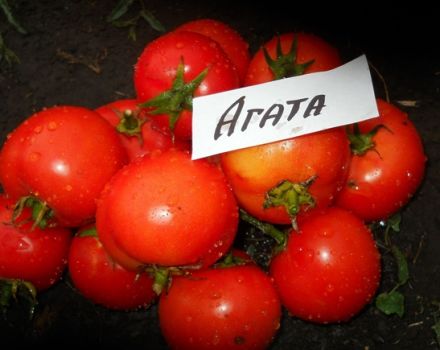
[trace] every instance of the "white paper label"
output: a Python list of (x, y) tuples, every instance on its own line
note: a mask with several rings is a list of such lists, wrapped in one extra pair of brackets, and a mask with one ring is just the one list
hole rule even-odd
[(357, 122), (379, 116), (367, 59), (364, 55), (346, 64), (326, 72), (313, 73), (205, 96), (193, 98), (192, 145), (192, 159), (197, 159), (229, 151), (277, 141), (318, 131)]

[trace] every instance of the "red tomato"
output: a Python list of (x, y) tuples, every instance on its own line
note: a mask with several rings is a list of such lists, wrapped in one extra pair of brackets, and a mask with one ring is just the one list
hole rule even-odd
[(100, 107), (95, 110), (97, 112), (113, 126), (116, 128), (119, 133), (121, 141), (126, 150), (130, 160), (132, 160), (158, 149), (165, 150), (174, 146), (184, 149), (190, 149), (189, 144), (185, 142), (177, 140), (173, 142), (171, 134), (167, 128), (159, 127), (153, 119), (143, 110), (138, 107), (139, 101), (132, 99), (125, 99), (123, 100), (118, 100)]
[(321, 213), (317, 213), (301, 223), (299, 233), (291, 232), (286, 250), (275, 257), (270, 267), (270, 271), (275, 281), (282, 303), (292, 315), (311, 322), (324, 323), (346, 321), (360, 311), (373, 297), (378, 287), (380, 280), (380, 256), (371, 233), (361, 220), (349, 212), (339, 208), (333, 207)]
[(77, 235), (73, 238), (69, 254), (68, 265), (70, 276), (74, 285), (81, 294), (95, 303), (99, 304), (111, 309), (122, 310), (134, 309), (147, 306), (152, 302), (155, 296), (152, 289), (152, 279), (144, 273), (141, 274), (136, 272), (127, 270), (114, 261), (107, 253), (96, 235), (96, 230), (92, 227), (85, 227), (80, 230)]
[(270, 344), (280, 325), (280, 301), (271, 281), (259, 268), (253, 265), (214, 269), (210, 269), (194, 272), (190, 277), (175, 277), (168, 293), (161, 293), (159, 305), (159, 317), (161, 330), (170, 347), (174, 349), (266, 349)]
[(37, 227), (32, 228), (32, 222), (29, 221), (30, 215), (30, 208), (24, 208), (22, 213), (17, 219), (17, 225), (11, 224), (13, 212), (14, 202), (3, 195), (0, 195), (0, 278), (20, 279), (31, 282), (39, 291), (45, 290), (60, 280), (63, 272), (67, 263), (67, 259), (70, 243), (71, 233), (68, 229), (62, 228), (47, 228), (42, 230)]
[[(258, 84), (270, 81), (284, 77), (288, 77), (303, 74), (328, 70), (338, 67), (341, 63), (338, 51), (328, 43), (321, 38), (312, 34), (302, 33), (287, 33), (279, 36), (275, 36), (263, 46), (269, 55), (273, 60), (277, 60), (278, 54), (277, 50), (278, 40), (281, 45), (281, 51), (285, 58), (278, 59), (282, 68), (278, 70), (281, 76), (277, 77), (273, 70), (271, 70), (265, 57), (263, 47), (258, 51), (250, 61), (244, 84), (246, 86)], [(292, 47), (294, 40), (297, 40), (297, 48), (295, 55), (287, 56)], [(311, 64), (302, 67), (300, 66), (309, 63)]]
[(368, 133), (379, 125), (383, 125), (372, 138), (374, 148), (369, 149), (365, 154), (352, 156), (346, 184), (337, 199), (337, 205), (352, 211), (362, 218), (369, 221), (385, 219), (397, 211), (408, 202), (419, 186), (424, 176), (426, 161), (422, 143), (419, 134), (407, 115), (396, 107), (380, 99), (377, 101), (380, 117), (358, 123), (361, 133)]
[[(176, 137), (187, 140), (191, 138), (192, 132), (191, 126), (192, 116), (192, 96), (201, 96), (236, 88), (240, 85), (238, 77), (233, 65), (220, 46), (213, 40), (204, 35), (198, 33), (182, 31), (183, 32), (172, 32), (160, 37), (147, 45), (140, 57), (135, 67), (134, 80), (137, 96), (140, 101), (148, 101), (173, 88), (171, 95), (164, 105), (160, 108), (153, 109), (153, 113), (161, 113), (154, 118), (162, 126), (170, 127), (170, 117), (177, 118), (177, 123), (172, 128)], [(193, 89), (188, 89), (188, 84), (181, 86), (185, 83), (189, 83), (206, 70), (208, 71), (198, 86), (193, 86)], [(179, 64), (183, 64), (181, 72), (184, 76), (179, 78), (178, 70)], [(175, 83), (177, 77), (180, 83)]]
[(130, 256), (146, 264), (166, 266), (209, 266), (217, 260), (229, 249), (235, 236), (238, 222), (238, 209), (233, 195), (223, 174), (219, 168), (206, 160), (191, 161), (189, 153), (174, 149), (164, 152), (160, 152), (143, 157), (136, 162), (131, 163), (115, 175), (106, 187), (99, 201), (96, 219), (99, 232), (113, 237), (115, 243)]
[(241, 83), (243, 82), (246, 74), (250, 59), (249, 48), (248, 43), (240, 36), (241, 35), (228, 25), (220, 21), (212, 19), (198, 19), (185, 23), (174, 30), (177, 31), (185, 31), (196, 32), (207, 36), (219, 43), (222, 48), (235, 66)]
[(348, 140), (343, 128), (335, 128), (286, 140), (233, 151), (221, 154), (221, 161), (222, 167), (232, 187), (240, 206), (252, 215), (263, 221), (279, 224), (289, 224), (296, 215), (285, 209), (291, 205), (288, 201), (292, 198), (289, 194), (282, 205), (268, 207), (264, 204), (268, 196), (268, 192), (286, 179), (295, 184), (300, 184), (312, 179), (310, 186), (305, 188), (304, 198), (311, 194), (311, 202), (302, 204), (298, 203), (298, 215), (309, 209), (314, 202), (317, 207), (325, 207), (331, 204), (335, 195), (345, 181), (345, 175), (348, 167), (349, 155)]
[(49, 108), (33, 115), (17, 127), (8, 137), (0, 153), (0, 182), (8, 195), (15, 199), (24, 196), (32, 195), (44, 202), (52, 209), (60, 224), (64, 226), (77, 226), (93, 219), (96, 209), (96, 199), (106, 183), (115, 172), (126, 162), (127, 156), (115, 131), (96, 113), (83, 107), (63, 106)]

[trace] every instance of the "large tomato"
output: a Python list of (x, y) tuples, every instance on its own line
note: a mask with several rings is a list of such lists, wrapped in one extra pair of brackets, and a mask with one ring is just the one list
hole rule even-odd
[(319, 207), (325, 207), (331, 204), (335, 195), (344, 183), (349, 161), (349, 150), (347, 137), (343, 128), (335, 128), (290, 139), (233, 151), (221, 154), (221, 165), (232, 187), (240, 206), (254, 216), (261, 220), (279, 224), (288, 224), (300, 214), (314, 206)]
[(77, 226), (93, 219), (96, 211), (96, 200), (106, 183), (116, 171), (126, 163), (127, 156), (116, 133), (110, 125), (95, 112), (82, 107), (60, 106), (42, 110), (24, 121), (9, 135), (0, 153), (0, 181), (6, 193), (12, 198), (17, 199), (23, 196), (32, 196), (37, 198), (52, 210), (55, 217), (62, 226)]
[(240, 34), (228, 25), (218, 20), (210, 19), (198, 19), (185, 23), (174, 30), (177, 31), (187, 31), (196, 32), (207, 36), (219, 43), (222, 48), (235, 66), (241, 83), (243, 82), (246, 74), (250, 59), (249, 48), (249, 44), (244, 40)]
[(160, 37), (147, 45), (136, 63), (134, 75), (135, 90), (140, 101), (147, 101), (149, 106), (156, 115), (157, 122), (172, 129), (176, 137), (188, 140), (192, 134), (192, 97), (206, 95), (239, 87), (239, 80), (234, 66), (218, 43), (206, 36), (198, 33), (185, 31), (178, 31), (169, 33)]
[(173, 140), (168, 128), (159, 127), (149, 114), (138, 106), (139, 101), (132, 99), (122, 99), (107, 104), (100, 107), (95, 110), (97, 112), (113, 126), (115, 127), (118, 132), (122, 143), (126, 150), (130, 160), (132, 160), (158, 149), (163, 150), (176, 146), (186, 150), (190, 148), (188, 143), (177, 140)]
[(74, 285), (82, 295), (96, 303), (112, 309), (123, 310), (134, 309), (147, 306), (153, 301), (155, 295), (152, 289), (153, 280), (146, 274), (127, 270), (112, 259), (107, 253), (97, 237), (95, 227), (83, 227), (73, 238), (69, 253), (68, 263), (69, 273)]
[(161, 295), (159, 306), (159, 317), (162, 333), (172, 349), (266, 349), (279, 329), (281, 308), (279, 298), (271, 281), (267, 275), (254, 265), (247, 265), (198, 271), (187, 277), (175, 277), (169, 291)]
[(377, 249), (372, 235), (362, 221), (353, 214), (340, 208), (332, 207), (321, 213), (316, 213), (301, 223), (299, 232), (291, 232), (286, 250), (275, 257), (270, 267), (270, 272), (273, 277), (282, 302), (291, 314), (305, 320), (321, 323), (345, 321), (349, 319), (361, 310), (373, 297), (378, 287), (380, 280), (380, 255)]
[[(328, 70), (335, 68), (342, 64), (337, 49), (332, 46), (321, 38), (315, 35), (306, 33), (287, 33), (274, 37), (260, 48), (250, 61), (244, 84), (247, 86), (258, 84), (282, 78), (290, 77), (303, 74)], [(265, 56), (265, 49), (269, 57)]]
[(66, 265), (71, 238), (71, 234), (70, 230), (63, 228), (47, 228), (43, 230), (34, 226), (29, 220), (30, 216), (30, 209), (25, 207), (19, 216), (16, 224), (12, 224), (12, 218), (14, 210), (14, 202), (3, 195), (0, 195), (0, 277), (4, 278), (25, 280), (32, 283), (39, 292), (48, 288), (60, 280)]
[(353, 150), (358, 153), (352, 155), (347, 181), (337, 199), (338, 205), (352, 211), (362, 218), (369, 221), (385, 219), (397, 211), (408, 202), (419, 186), (423, 178), (426, 162), (426, 158), (420, 136), (407, 114), (390, 104), (380, 99), (377, 101), (380, 117), (358, 123), (360, 133), (366, 138), (365, 143), (356, 144), (364, 150), (358, 150), (353, 142)]
[(145, 156), (121, 169), (108, 184), (99, 199), (96, 219), (99, 234), (110, 235), (118, 246), (130, 256), (145, 264), (167, 266), (189, 266), (198, 267), (210, 265), (220, 258), (230, 247), (235, 236), (238, 222), (238, 209), (234, 197), (222, 172), (217, 166), (206, 160), (192, 161), (188, 152), (172, 149)]

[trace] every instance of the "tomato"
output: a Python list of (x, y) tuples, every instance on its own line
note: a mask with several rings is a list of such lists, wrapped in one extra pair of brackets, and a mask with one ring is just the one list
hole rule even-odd
[(352, 211), (362, 218), (369, 221), (385, 219), (397, 211), (408, 202), (420, 185), (425, 172), (426, 160), (421, 139), (418, 132), (406, 113), (394, 106), (378, 98), (377, 102), (380, 117), (358, 123), (360, 132), (366, 134), (381, 125), (372, 138), (369, 149), (363, 154), (353, 155), (351, 160), (346, 184), (337, 199), (337, 205)]
[(175, 277), (169, 291), (161, 295), (159, 303), (159, 319), (162, 333), (172, 349), (266, 349), (279, 329), (281, 308), (278, 295), (269, 277), (255, 265), (247, 265), (224, 268), (209, 269), (195, 272), (189, 277)]
[(98, 231), (111, 236), (116, 244), (131, 257), (148, 265), (201, 267), (210, 265), (220, 258), (230, 247), (235, 236), (238, 223), (238, 209), (235, 199), (223, 174), (217, 166), (206, 160), (192, 161), (188, 152), (172, 149), (167, 151), (154, 153), (129, 164), (118, 172), (107, 185), (99, 200), (96, 219)]
[(127, 157), (115, 130), (96, 113), (83, 107), (62, 106), (45, 109), (35, 114), (23, 122), (9, 135), (0, 153), (0, 182), (8, 195), (15, 199), (30, 195), (36, 197), (52, 209), (59, 223), (64, 226), (77, 226), (93, 219), (96, 211), (96, 199), (106, 183), (115, 172), (126, 163)]
[(134, 309), (147, 306), (153, 301), (155, 296), (152, 289), (152, 278), (145, 274), (127, 270), (113, 260), (107, 253), (98, 238), (94, 227), (84, 227), (78, 231), (77, 235), (73, 238), (68, 259), (68, 267), (71, 279), (74, 285), (79, 291), (84, 296), (95, 303), (99, 304), (111, 309), (120, 310), (125, 310)]
[(177, 31), (187, 31), (196, 32), (207, 36), (219, 43), (222, 48), (235, 66), (241, 83), (243, 82), (246, 74), (250, 59), (249, 49), (249, 45), (241, 36), (238, 32), (225, 23), (218, 20), (210, 19), (198, 19), (185, 23), (174, 30)]
[[(299, 215), (309, 210), (314, 206), (318, 208), (329, 206), (337, 192), (343, 185), (348, 166), (349, 154), (348, 140), (343, 128), (336, 128), (276, 142), (233, 151), (221, 154), (221, 165), (231, 185), (240, 206), (245, 210), (260, 220), (278, 224), (288, 224)], [(274, 191), (279, 193), (278, 198), (268, 199)]]
[(292, 231), (289, 239), (286, 250), (275, 257), (270, 266), (270, 272), (274, 279), (282, 303), (292, 315), (311, 322), (324, 323), (346, 321), (359, 312), (373, 297), (378, 287), (380, 280), (380, 256), (371, 233), (361, 220), (351, 213), (343, 209), (332, 207), (320, 213), (316, 213), (302, 222), (298, 233)]
[(11, 224), (12, 220), (14, 201), (7, 199), (3, 193), (0, 197), (0, 278), (19, 279), (27, 281), (32, 283), (38, 291), (45, 290), (60, 280), (67, 263), (67, 259), (71, 238), (71, 231), (65, 228), (47, 228), (42, 230), (37, 227), (33, 228), (32, 223), (28, 220), (30, 217), (30, 208), (24, 208), (21, 214), (17, 219), (18, 225)]
[(164, 150), (175, 146), (184, 149), (189, 149), (189, 144), (182, 141), (178, 141), (173, 142), (172, 136), (167, 128), (160, 128), (146, 111), (138, 107), (139, 102), (134, 99), (124, 99), (115, 101), (100, 107), (95, 110), (114, 127), (116, 128), (119, 133), (121, 141), (131, 161), (132, 160), (158, 149)]
[[(261, 48), (251, 59), (245, 79), (244, 85), (246, 86), (258, 84), (282, 78), (309, 73), (329, 70), (337, 67), (341, 65), (341, 61), (337, 49), (333, 47), (321, 38), (315, 35), (306, 33), (287, 33), (274, 37)], [(264, 53), (265, 48), (271, 59), (276, 61), (274, 70), (271, 70)], [(297, 49), (295, 50), (293, 45), (295, 40), (297, 41)], [(281, 46), (281, 54), (278, 49), (278, 41)]]
[(204, 35), (198, 33), (183, 31), (169, 33), (158, 38), (147, 45), (136, 63), (134, 75), (135, 90), (140, 101), (147, 101), (147, 105), (152, 109), (152, 113), (156, 114), (155, 119), (160, 125), (170, 127), (177, 138), (188, 140), (192, 134), (192, 97), (206, 95), (236, 88), (240, 85), (235, 68), (218, 43)]

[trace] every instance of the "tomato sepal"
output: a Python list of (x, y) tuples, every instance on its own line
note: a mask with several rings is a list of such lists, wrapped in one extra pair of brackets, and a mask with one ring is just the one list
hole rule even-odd
[(206, 68), (201, 72), (191, 81), (187, 83), (184, 80), (184, 75), (185, 65), (182, 57), (176, 71), (176, 75), (172, 84), (171, 89), (165, 91), (155, 97), (139, 105), (142, 108), (154, 108), (150, 113), (153, 115), (164, 114), (169, 114), (169, 129), (173, 132), (180, 115), (183, 110), (192, 110), (192, 98), (194, 93), (206, 76), (208, 72), (208, 68)]
[(37, 298), (37, 291), (35, 287), (31, 282), (18, 279), (0, 278), (0, 311), (4, 317), (6, 316), (8, 309), (11, 305), (11, 301), (13, 300), (16, 302), (23, 300), (28, 304), (28, 310), (29, 320), (33, 317), (36, 307), (38, 303)]
[[(49, 207), (45, 201), (43, 201), (32, 195), (28, 195), (20, 198), (16, 203), (13, 210), (12, 220), (12, 224), (17, 225), (24, 223), (28, 220), (32, 220), (33, 222), (31, 230), (34, 230), (37, 226), (41, 229), (45, 229), (47, 227), (52, 227), (56, 225), (52, 220), (54, 217), (54, 211)], [(31, 208), (31, 217), (23, 221), (18, 221), (25, 207)]]
[(282, 53), (281, 42), (280, 37), (278, 37), (276, 49), (276, 59), (272, 58), (265, 47), (263, 47), (263, 54), (268, 65), (270, 69), (274, 75), (274, 80), (301, 75), (305, 72), (308, 67), (313, 64), (315, 60), (313, 59), (301, 64), (297, 63), (297, 50), (298, 42), (297, 37), (294, 37), (291, 48), (287, 53)]
[(307, 205), (308, 209), (314, 207), (316, 203), (315, 200), (308, 190), (311, 184), (316, 180), (317, 176), (315, 174), (305, 181), (300, 183), (294, 183), (288, 180), (284, 180), (267, 192), (265, 200), (262, 206), (266, 209), (272, 207), (284, 206), (291, 220), (292, 227), (297, 231), (298, 227), (296, 220), (296, 217), (303, 205)]

